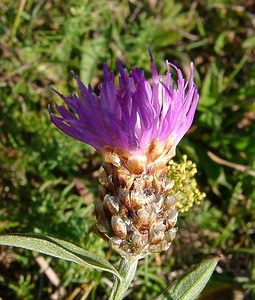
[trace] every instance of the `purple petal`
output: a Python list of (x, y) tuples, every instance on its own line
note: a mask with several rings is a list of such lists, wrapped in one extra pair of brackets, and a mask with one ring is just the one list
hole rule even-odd
[[(103, 152), (106, 146), (113, 149), (118, 148), (130, 153), (137, 154), (143, 154), (146, 147), (156, 138), (163, 143), (171, 136), (175, 137), (174, 148), (190, 127), (193, 121), (198, 102), (199, 96), (193, 77), (193, 66), (191, 63), (190, 72), (190, 79), (186, 82), (183, 77), (181, 71), (174, 65), (167, 62), (167, 72), (165, 82), (162, 82), (162, 76), (159, 75), (150, 48), (148, 49), (151, 64), (152, 78), (152, 85), (145, 77), (143, 71), (136, 67), (132, 70), (130, 76), (118, 60), (116, 63), (120, 74), (118, 87), (116, 86), (113, 72), (109, 72), (105, 64), (103, 68), (104, 74), (104, 81), (101, 86), (99, 95), (96, 94), (91, 86), (86, 87), (80, 80), (74, 72), (72, 72), (74, 77), (77, 82), (80, 89), (80, 94), (66, 97), (54, 89), (53, 90), (57, 95), (63, 99), (65, 105), (60, 106), (56, 105), (56, 110), (60, 117), (53, 114), (49, 108), (50, 117), (52, 122), (62, 131), (66, 134), (78, 140), (89, 144)], [(170, 65), (177, 74), (177, 83), (175, 87), (171, 77)]]

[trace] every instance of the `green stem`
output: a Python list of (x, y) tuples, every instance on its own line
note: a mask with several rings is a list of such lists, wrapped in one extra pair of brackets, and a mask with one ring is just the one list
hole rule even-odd
[(115, 278), (113, 286), (113, 289), (110, 298), (110, 300), (119, 300), (123, 299), (125, 294), (129, 287), (135, 275), (139, 258), (137, 257), (133, 257), (126, 259), (122, 258), (120, 263), (119, 272), (123, 279), (120, 281), (119, 279)]

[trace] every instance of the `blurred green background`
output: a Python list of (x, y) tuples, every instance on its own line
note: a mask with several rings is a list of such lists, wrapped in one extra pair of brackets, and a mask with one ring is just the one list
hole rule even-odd
[[(197, 164), (199, 186), (207, 195), (206, 200), (187, 213), (181, 215), (178, 221), (178, 234), (170, 251), (147, 258), (140, 266), (130, 292), (128, 299), (153, 299), (171, 280), (212, 253), (222, 255), (222, 259), (201, 299), (255, 299), (255, 189), (255, 63), (255, 26), (254, 1), (186, 1), (158, 0), (136, 1), (70, 0), (62, 1), (24, 0), (14, 1), (2, 0), (0, 4), (0, 137), (0, 233), (15, 232), (34, 232), (51, 234), (73, 242), (87, 249), (107, 257), (114, 263), (118, 258), (105, 243), (93, 233), (93, 200), (97, 195), (97, 177), (101, 158), (93, 149), (62, 134), (50, 123), (46, 106), (60, 100), (50, 90), (50, 85), (66, 94), (76, 89), (69, 70), (74, 70), (87, 85), (90, 81), (95, 88), (102, 78), (102, 65), (105, 61), (111, 69), (116, 70), (115, 61), (118, 57), (128, 69), (137, 66), (145, 70), (146, 75), (150, 76), (150, 68), (146, 45), (150, 44), (160, 73), (165, 73), (165, 58), (182, 68), (187, 76), (190, 61), (194, 62), (196, 70), (195, 76), (201, 96), (194, 124), (179, 146), (176, 160), (184, 153)], [(108, 299), (112, 277), (106, 274), (47, 257), (41, 259), (37, 253), (0, 246), (0, 299), (6, 300), (13, 299)], [(48, 264), (54, 276), (41, 269), (40, 264)]]

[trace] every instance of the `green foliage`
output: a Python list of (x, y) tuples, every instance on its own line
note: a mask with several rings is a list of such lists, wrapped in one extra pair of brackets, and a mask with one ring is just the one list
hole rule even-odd
[[(194, 62), (197, 81), (201, 97), (194, 124), (177, 149), (179, 158), (185, 153), (197, 166), (200, 190), (206, 193), (207, 199), (180, 218), (177, 236), (171, 251), (160, 256), (150, 257), (147, 262), (139, 267), (135, 281), (135, 293), (131, 292), (128, 299), (150, 299), (156, 296), (167, 284), (193, 264), (212, 253), (222, 254), (225, 258), (219, 263), (220, 279), (231, 290), (240, 289), (244, 297), (254, 297), (255, 269), (254, 265), (255, 187), (255, 142), (255, 104), (254, 23), (252, 5), (243, 1), (237, 5), (232, 1), (136, 1), (96, 0), (42, 1), (26, 0), (14, 1), (2, 0), (0, 6), (0, 90), (0, 175), (0, 233), (29, 232), (52, 235), (72, 242), (83, 248), (116, 261), (116, 257), (105, 242), (96, 237), (93, 231), (93, 198), (98, 196), (96, 173), (100, 165), (100, 157), (88, 147), (63, 135), (50, 124), (47, 114), (47, 105), (60, 100), (48, 89), (52, 85), (64, 93), (73, 92), (73, 81), (70, 74), (72, 69), (86, 82), (96, 86), (102, 78), (102, 65), (105, 61), (114, 71), (116, 56), (129, 68), (139, 65), (150, 77), (150, 67), (145, 45), (150, 44), (160, 71), (165, 72), (164, 59), (168, 59), (186, 71), (190, 62)], [(0, 296), (4, 299), (48, 299), (56, 289), (40, 269), (31, 253), (20, 249), (7, 250), (3, 248), (0, 257)], [(106, 278), (100, 272), (86, 269), (74, 264), (50, 259), (49, 263), (58, 275), (62, 286), (66, 287), (68, 296), (78, 289), (80, 298), (87, 292), (92, 300), (110, 293)], [(217, 273), (212, 279), (212, 283), (220, 281)]]
[(18, 297), (25, 300), (32, 300), (33, 298), (32, 292), (35, 287), (35, 284), (31, 282), (31, 277), (29, 273), (25, 278), (22, 274), (20, 277), (17, 285), (11, 283), (9, 284), (9, 288), (14, 290)]
[(111, 273), (115, 275), (118, 279), (122, 279), (117, 270), (106, 260), (102, 257), (98, 256), (91, 252), (89, 252), (69, 242), (48, 236), (44, 235), (32, 234), (14, 234), (10, 235), (0, 235), (0, 244), (3, 245), (12, 246), (26, 249), (35, 251), (65, 260), (73, 262), (86, 267), (91, 267), (95, 269), (103, 270)]
[(176, 279), (156, 300), (192, 300), (196, 299), (204, 288), (211, 276), (219, 260), (219, 257), (213, 257), (215, 258), (206, 259), (199, 264), (191, 270), (190, 270), (181, 277)]

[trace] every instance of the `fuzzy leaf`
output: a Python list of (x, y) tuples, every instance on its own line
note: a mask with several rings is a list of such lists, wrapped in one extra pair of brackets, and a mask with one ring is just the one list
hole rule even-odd
[(8, 235), (0, 235), (0, 244), (3, 245), (18, 247), (39, 252), (48, 255), (59, 258), (76, 263), (80, 265), (87, 266), (97, 269), (103, 270), (111, 273), (118, 277), (121, 281), (121, 276), (111, 263), (110, 263), (102, 257), (98, 256), (79, 247), (69, 242), (53, 237), (36, 234), (12, 234)]
[(200, 264), (196, 266), (181, 277), (176, 279), (156, 300), (191, 300), (196, 299), (206, 285), (210, 278), (220, 258), (221, 257), (215, 257), (203, 260)]

